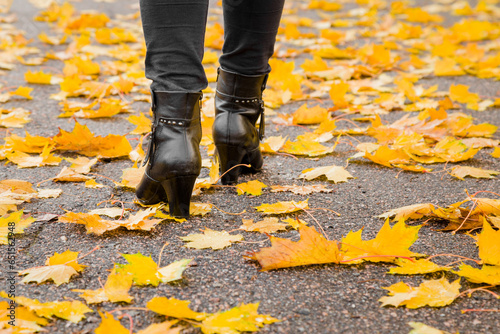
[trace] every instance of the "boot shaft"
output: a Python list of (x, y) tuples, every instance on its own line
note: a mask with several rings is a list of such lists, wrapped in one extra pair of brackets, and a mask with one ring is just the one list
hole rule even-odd
[(262, 93), (266, 86), (268, 75), (248, 76), (236, 74), (219, 68), (218, 70), (217, 87), (216, 92), (224, 95), (239, 98), (244, 98), (244, 100), (255, 99), (262, 100)]
[(151, 91), (152, 101), (152, 110), (154, 115), (155, 125), (157, 125), (161, 118), (174, 121), (175, 120), (194, 121), (200, 118), (200, 114), (202, 94), (201, 92), (190, 93), (184, 92)]

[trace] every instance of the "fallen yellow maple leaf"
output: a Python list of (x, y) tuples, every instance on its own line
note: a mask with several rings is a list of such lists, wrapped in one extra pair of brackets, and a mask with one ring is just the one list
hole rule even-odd
[(239, 234), (237, 235), (232, 235), (225, 231), (215, 231), (205, 227), (204, 233), (192, 234), (184, 237), (180, 237), (181, 240), (189, 242), (184, 247), (191, 248), (200, 249), (211, 248), (214, 250), (222, 249), (229, 246), (233, 243), (238, 242), (243, 240), (243, 236)]
[(0, 110), (0, 126), (3, 127), (20, 128), (32, 120), (29, 118), (30, 112), (22, 108), (14, 108), (9, 110)]
[(111, 333), (116, 334), (129, 334), (132, 332), (123, 326), (120, 321), (115, 319), (111, 313), (105, 311), (103, 314), (100, 310), (99, 314), (101, 317), (101, 322), (99, 326), (95, 330), (95, 334), (107, 334)]
[(256, 207), (257, 211), (262, 212), (265, 214), (284, 214), (307, 209), (309, 208), (308, 203), (308, 198), (307, 200), (298, 202), (292, 201), (287, 201), (279, 202), (272, 204), (261, 204), (260, 206)]
[(279, 149), (281, 149), (284, 144), (286, 141), (286, 137), (278, 136), (270, 136), (265, 139), (260, 145), (261, 151), (264, 153), (268, 153), (273, 154), (277, 153)]
[(24, 138), (18, 136), (14, 134), (9, 137), (5, 137), (5, 147), (10, 149), (8, 151), (18, 151), (26, 153), (41, 153), (45, 147), (50, 143), (51, 139), (52, 138), (48, 138), (40, 136), (33, 136), (26, 132), (26, 136)]
[(49, 84), (57, 83), (51, 79), (53, 79), (51, 74), (47, 74), (42, 71), (37, 72), (27, 71), (24, 76), (26, 81), (27, 82), (31, 84), (46, 84), (51, 85)]
[(500, 266), (496, 265), (483, 265), (481, 269), (475, 268), (471, 266), (462, 263), (459, 267), (459, 271), (453, 271), (453, 273), (466, 278), (469, 281), (473, 283), (485, 283), (489, 285), (500, 285)]
[(86, 266), (78, 264), (77, 259), (79, 252), (74, 252), (67, 250), (60, 254), (55, 252), (53, 256), (47, 259), (45, 266), (35, 267), (24, 270), (19, 272), (20, 277), (26, 275), (22, 280), (23, 283), (36, 282), (39, 284), (46, 281), (51, 280), (58, 286), (63, 283), (67, 283), (72, 276), (83, 270)]
[(447, 267), (440, 266), (426, 259), (420, 259), (411, 261), (406, 259), (397, 259), (396, 264), (400, 267), (395, 267), (390, 269), (388, 273), (393, 274), (409, 275), (424, 274), (431, 273), (441, 271), (447, 271), (451, 268)]
[(268, 186), (258, 180), (253, 180), (251, 181), (239, 184), (236, 185), (236, 187), (238, 195), (246, 194), (256, 196), (260, 196), (262, 193), (262, 189), (267, 187)]
[(17, 306), (15, 312), (16, 313), (15, 326), (13, 326), (8, 322), (12, 323), (9, 312), (10, 303), (6, 301), (0, 301), (0, 328), (3, 328), (7, 334), (14, 333), (26, 333), (41, 332), (45, 330), (40, 326), (44, 326), (48, 324), (48, 320), (44, 318), (37, 316), (35, 312), (31, 311), (27, 308), (22, 306)]
[[(29, 310), (35, 312), (38, 316), (50, 319), (53, 317), (57, 317), (75, 323), (77, 323), (85, 318), (85, 313), (94, 312), (80, 301), (61, 301), (47, 302), (43, 303), (35, 299), (31, 299), (23, 296), (14, 297), (16, 303), (25, 307)], [(7, 298), (7, 294), (3, 292), (0, 292), (0, 296)]]
[(293, 118), (293, 124), (301, 124), (308, 125), (321, 123), (326, 120), (328, 116), (328, 112), (326, 108), (323, 108), (318, 105), (314, 106), (315, 107), (308, 108), (307, 103), (305, 103), (300, 107), (292, 114)]
[(193, 311), (189, 308), (190, 301), (185, 301), (174, 298), (159, 297), (155, 297), (147, 303), (147, 308), (155, 312), (156, 313), (171, 317), (183, 319), (191, 319), (195, 320), (200, 321), (206, 318), (207, 314)]
[(12, 96), (16, 96), (23, 97), (29, 100), (30, 100), (34, 99), (30, 96), (30, 94), (33, 90), (33, 88), (25, 87), (21, 87), (23, 86), (19, 87), (14, 91), (8, 93)]
[(252, 252), (249, 258), (258, 261), (264, 271), (282, 268), (315, 264), (336, 263), (340, 263), (341, 259), (337, 242), (328, 240), (314, 229), (303, 224), (299, 224), (299, 231), (301, 239), (297, 242), (286, 239), (270, 236), (271, 247), (263, 248), (257, 252)]
[(474, 93), (471, 93), (468, 91), (469, 87), (465, 85), (457, 84), (459, 85), (451, 85), (450, 89), (450, 93), (449, 96), (451, 100), (461, 103), (477, 103), (480, 99), (478, 94)]
[(161, 282), (166, 283), (173, 282), (182, 279), (182, 275), (184, 271), (188, 266), (193, 259), (183, 259), (174, 262), (164, 267), (158, 269), (158, 273)]
[(269, 61), (269, 65), (271, 66), (273, 74), (269, 78), (267, 84), (274, 89), (280, 91), (290, 91), (293, 99), (297, 99), (301, 97), (302, 93), (301, 85), (302, 77), (301, 75), (295, 74), (293, 72), (295, 66), (295, 62), (285, 62), (281, 60), (272, 57)]
[(35, 218), (22, 218), (23, 214), (23, 210), (15, 212), (8, 215), (2, 216), (0, 218), (0, 243), (5, 245), (9, 243), (9, 235), (11, 235), (13, 240), (13, 234), (18, 234), (23, 233), (25, 228), (29, 227), (35, 220)]
[(442, 331), (436, 328), (432, 327), (420, 322), (408, 322), (408, 326), (409, 325), (414, 329), (407, 334), (450, 334), (452, 333)]
[(139, 116), (135, 115), (132, 115), (127, 118), (128, 121), (133, 124), (137, 127), (129, 133), (133, 134), (143, 134), (147, 133), (151, 131), (151, 125), (152, 123), (150, 119), (145, 116), (141, 111)]
[(70, 168), (79, 173), (85, 174), (90, 172), (91, 171), (91, 167), (97, 163), (98, 159), (97, 158), (91, 159), (90, 159), (86, 157), (80, 157), (82, 156), (75, 158), (63, 158), (67, 161), (71, 163), (71, 164)]
[(333, 152), (334, 147), (325, 146), (320, 143), (316, 141), (308, 140), (302, 140), (291, 142), (293, 141), (287, 140), (283, 146), (280, 150), (282, 152), (294, 155), (305, 155), (313, 157), (324, 155), (328, 154)]
[(278, 218), (272, 217), (267, 217), (260, 221), (255, 223), (250, 219), (242, 219), (243, 224), (240, 229), (250, 232), (270, 233), (274, 233), (280, 231), (285, 231), (290, 224), (286, 224), (280, 223)]
[(54, 150), (69, 151), (74, 151), (86, 156), (98, 156), (105, 158), (116, 158), (128, 155), (132, 148), (127, 139), (123, 136), (110, 134), (105, 137), (95, 136), (85, 125), (81, 125), (77, 122), (75, 122), (75, 126), (72, 132), (68, 132), (64, 130), (60, 129), (60, 131), (53, 139), (55, 146)]
[(465, 177), (468, 176), (476, 178), (495, 178), (495, 174), (496, 175), (500, 174), (500, 172), (499, 172), (492, 170), (486, 170), (484, 169), (467, 166), (457, 166), (452, 168), (451, 175), (458, 178), (459, 179), (464, 180)]
[(459, 279), (451, 283), (449, 283), (445, 277), (435, 280), (425, 280), (419, 287), (415, 288), (409, 286), (403, 282), (399, 282), (383, 289), (389, 290), (389, 296), (386, 296), (379, 299), (383, 306), (391, 305), (396, 307), (401, 306), (405, 306), (412, 309), (428, 306), (435, 307), (441, 307), (451, 304), (460, 294), (459, 290), (460, 286)]
[(150, 285), (157, 286), (160, 282), (167, 283), (182, 279), (182, 274), (192, 260), (193, 259), (183, 259), (172, 263), (162, 268), (158, 268), (158, 265), (154, 262), (150, 256), (148, 257), (141, 254), (140, 252), (136, 254), (121, 254), (129, 263), (124, 265), (120, 264), (117, 264), (118, 272), (122, 272), (130, 274), (133, 276), (133, 280), (136, 285)]
[(366, 241), (361, 239), (362, 229), (355, 232), (350, 231), (342, 240), (342, 244), (341, 251), (345, 261), (353, 261), (350, 263), (358, 263), (362, 261), (381, 262), (393, 262), (399, 257), (415, 257), (422, 256), (422, 254), (414, 253), (408, 249), (418, 238), (418, 232), (421, 226), (409, 226), (404, 223), (404, 219), (399, 221), (391, 228), (387, 219), (384, 224), (377, 234), (376, 238)]
[(132, 275), (134, 283), (137, 285), (151, 285), (156, 286), (160, 283), (160, 279), (157, 274), (158, 270), (158, 265), (152, 260), (151, 256), (145, 256), (140, 253), (134, 254), (120, 254), (127, 260), (128, 264), (117, 264), (117, 273), (128, 273)]
[(113, 270), (108, 277), (103, 289), (89, 290), (73, 289), (72, 291), (81, 293), (80, 297), (84, 299), (87, 304), (100, 303), (107, 301), (115, 303), (118, 302), (123, 302), (130, 303), (133, 298), (128, 294), (133, 282), (133, 275), (128, 273), (120, 272)]
[(310, 168), (303, 171), (299, 178), (310, 180), (317, 178), (323, 175), (326, 176), (329, 181), (336, 183), (343, 182), (347, 182), (349, 178), (355, 178), (351, 174), (342, 167), (336, 166), (325, 166), (323, 167)]
[(24, 194), (32, 193), (36, 193), (36, 191), (32, 188), (32, 184), (30, 182), (22, 180), (11, 179), (8, 179), (0, 181), (0, 192), (8, 191), (12, 191), (13, 193)]
[(6, 157), (10, 161), (17, 164), (18, 168), (28, 168), (46, 166), (54, 166), (59, 165), (62, 159), (61, 157), (57, 157), (50, 153), (53, 148), (46, 145), (39, 156), (32, 156), (28, 154), (18, 151), (10, 153), (7, 153)]
[(255, 332), (259, 330), (259, 328), (264, 326), (264, 324), (269, 324), (280, 321), (279, 320), (268, 315), (260, 314), (258, 312), (259, 303), (255, 303), (251, 304), (242, 304), (224, 312), (220, 312), (210, 315), (201, 323), (200, 328), (204, 334), (214, 334), (219, 333), (236, 334), (240, 332)]
[(500, 158), (500, 147), (495, 147), (494, 151), (491, 154), (492, 157), (496, 158)]
[(85, 187), (88, 188), (97, 189), (105, 187), (105, 185), (98, 183), (93, 179), (89, 180), (88, 179), (85, 183)]
[(144, 174), (145, 168), (146, 167), (139, 167), (133, 166), (135, 167), (127, 168), (123, 169), (122, 172), (121, 183), (117, 185), (119, 186), (129, 188), (135, 190), (135, 189), (141, 180)]
[(91, 177), (81, 174), (75, 170), (71, 168), (64, 166), (57, 176), (53, 178), (53, 181), (58, 182), (83, 182), (87, 181), (91, 179)]
[(59, 221), (63, 223), (73, 223), (85, 225), (87, 233), (94, 233), (98, 235), (102, 235), (105, 232), (113, 230), (120, 227), (124, 227), (129, 230), (144, 230), (149, 231), (159, 223), (161, 222), (161, 219), (150, 219), (150, 217), (154, 216), (157, 210), (154, 206), (145, 210), (140, 210), (135, 214), (131, 214), (127, 219), (121, 220), (106, 220), (101, 218), (96, 214), (80, 213), (68, 212), (64, 215), (59, 217)]
[(329, 189), (324, 185), (314, 185), (304, 186), (292, 185), (288, 185), (282, 186), (279, 185), (275, 186), (271, 186), (271, 192), (284, 192), (288, 191), (299, 195), (307, 195), (313, 193), (318, 193), (320, 192), (329, 193), (333, 191), (333, 189)]
[(156, 323), (152, 324), (146, 328), (137, 332), (137, 334), (178, 334), (185, 328), (181, 326), (173, 327), (171, 327), (177, 323), (176, 319), (175, 321), (165, 321), (161, 323)]
[(402, 207), (395, 209), (393, 209), (378, 216), (377, 217), (381, 218), (386, 219), (394, 217), (393, 220), (397, 221), (411, 219), (418, 219), (428, 215), (432, 213), (434, 209), (434, 205), (430, 203), (423, 203), (421, 204), (416, 204)]
[(485, 265), (486, 264), (500, 266), (500, 242), (499, 244), (500, 236), (500, 231), (495, 231), (488, 222), (484, 221), (483, 226), (483, 230), (479, 235), (477, 241), (478, 246), (479, 250), (479, 256)]

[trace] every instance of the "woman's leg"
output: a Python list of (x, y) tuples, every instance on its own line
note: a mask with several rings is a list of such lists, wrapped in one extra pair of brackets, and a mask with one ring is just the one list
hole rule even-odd
[(153, 81), (151, 86), (153, 121), (149, 145), (144, 161), (147, 165), (142, 179), (136, 189), (136, 195), (139, 201), (147, 205), (168, 201), (171, 216), (189, 217), (191, 195), (197, 177), (201, 169), (201, 158), (199, 148), (201, 137), (200, 110), (202, 91), (208, 84), (202, 64), (208, 4), (208, 0), (140, 0), (141, 14), (147, 50), (145, 65), (147, 77)]
[[(216, 115), (213, 126), (213, 137), (220, 160), (221, 171), (224, 175), (221, 180), (223, 184), (232, 184), (237, 183), (239, 174), (243, 172), (257, 172), (262, 168), (263, 160), (259, 146), (259, 142), (264, 136), (264, 107), (262, 96), (270, 69), (268, 62), (273, 53), (275, 41), (284, 4), (284, 0), (223, 0), (225, 38), (218, 76), (215, 103)], [(240, 164), (249, 164), (251, 168), (234, 167)], [(260, 125), (258, 131), (255, 124), (260, 117)]]
[(153, 81), (151, 87), (152, 91), (186, 91), (195, 92), (203, 90), (207, 85), (207, 81), (203, 67), (201, 63), (204, 52), (204, 42), (209, 0), (140, 0), (141, 15), (147, 51), (145, 64), (146, 70), (146, 77)]
[(270, 73), (270, 68), (267, 62), (274, 52), (274, 46), (284, 5), (284, 0), (223, 0), (224, 30), (224, 34), (225, 38), (223, 48), (223, 53), (220, 59), (221, 68), (228, 71), (244, 75), (260, 75)]

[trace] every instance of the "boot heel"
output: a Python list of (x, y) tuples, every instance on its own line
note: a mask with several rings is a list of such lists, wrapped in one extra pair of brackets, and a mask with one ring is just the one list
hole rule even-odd
[[(238, 178), (240, 173), (240, 167), (236, 167), (232, 169), (235, 165), (241, 164), (243, 160), (247, 154), (247, 151), (240, 147), (224, 145), (219, 145), (221, 146), (217, 146), (217, 151), (219, 156), (220, 162), (221, 174), (224, 174), (221, 179), (222, 184), (227, 185), (234, 184), (238, 182)], [(226, 173), (230, 168), (230, 171)]]
[(170, 215), (176, 217), (188, 218), (190, 211), (190, 204), (192, 193), (197, 176), (195, 175), (188, 176), (180, 176), (168, 179), (162, 182), (162, 185), (166, 193), (168, 198), (169, 208)]

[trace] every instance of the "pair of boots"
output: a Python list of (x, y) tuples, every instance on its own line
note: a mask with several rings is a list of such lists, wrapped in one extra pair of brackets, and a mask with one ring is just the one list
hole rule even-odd
[[(147, 166), (143, 177), (136, 190), (136, 196), (142, 204), (151, 205), (168, 201), (170, 214), (176, 217), (188, 217), (192, 190), (201, 169), (201, 158), (199, 148), (201, 137), (200, 109), (202, 96), (202, 92), (180, 92), (152, 91), (152, 109), (154, 117), (150, 142), (144, 162)], [(267, 79), (267, 75), (253, 76), (245, 76), (219, 69), (215, 99), (216, 114), (213, 126), (213, 138), (219, 158), (223, 184), (237, 184), (239, 174), (243, 172), (258, 172), (262, 167), (263, 161), (259, 145), (264, 133), (264, 108), (262, 95)], [(233, 167), (239, 164), (250, 164), (250, 168)], [(259, 129), (256, 128), (256, 121), (261, 118)]]

